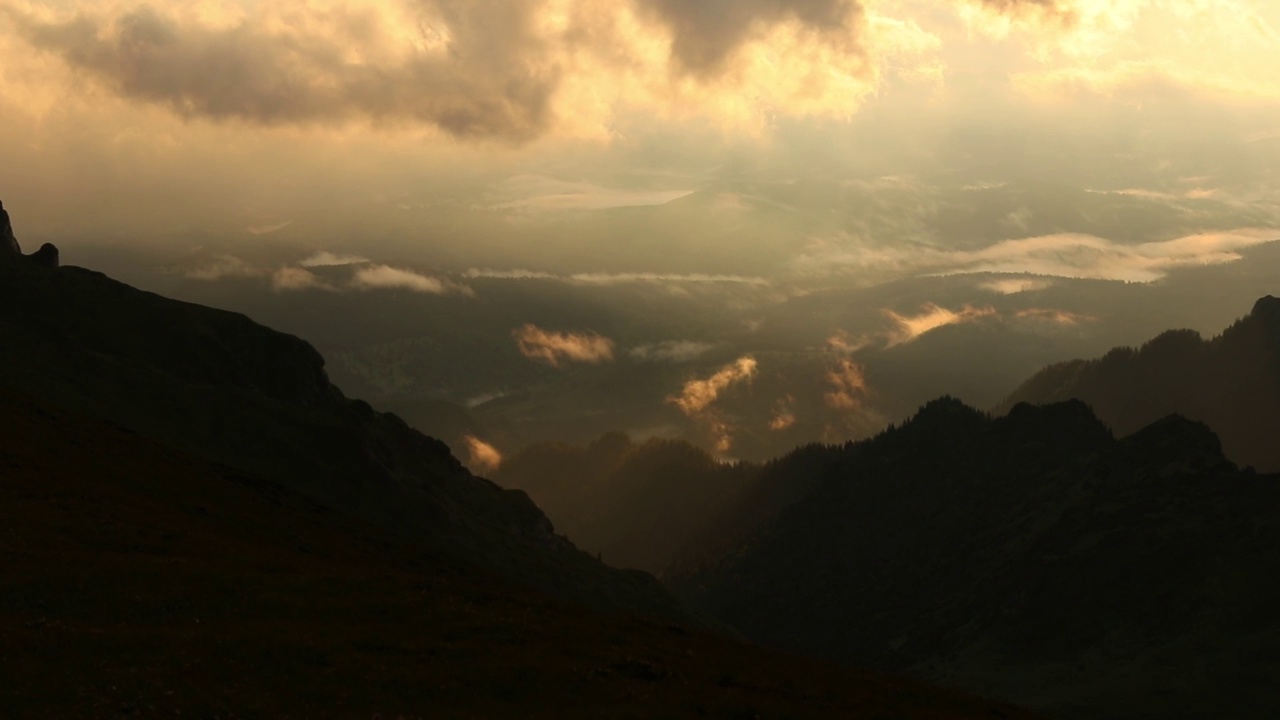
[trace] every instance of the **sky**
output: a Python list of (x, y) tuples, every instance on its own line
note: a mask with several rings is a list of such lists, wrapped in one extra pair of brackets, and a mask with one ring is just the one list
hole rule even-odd
[[(1240, 298), (1272, 286), (1265, 268), (1205, 281), (1210, 301), (1176, 289), (1188, 271), (1242, 267), (1280, 235), (1280, 84), (1273, 77), (1280, 4), (1263, 0), (329, 0), (142, 2), (107, 0), (0, 0), (0, 192), (24, 247), (55, 241), (67, 262), (93, 257), (148, 287), (260, 312), (302, 329), (306, 304), (415, 295), (476, 318), (473, 333), (549, 379), (621, 365), (689, 364), (653, 401), (668, 412), (700, 419), (708, 445), (723, 448), (731, 418), (707, 415), (717, 395), (769, 383), (768, 341), (746, 339), (769, 318), (818, 296), (866, 305), (824, 324), (797, 316), (777, 325), (812, 328), (785, 349), (818, 357), (813, 403), (864, 416), (875, 387), (859, 352), (903, 347), (940, 328), (997, 322), (1037, 328), (1064, 352), (1083, 352), (1178, 319), (1208, 333), (1246, 310)], [(422, 338), (407, 319), (383, 337), (307, 336), (335, 356)], [(1178, 309), (1136, 325), (1138, 289), (1109, 307), (1098, 307), (1098, 282), (1148, 289)], [(495, 373), (485, 390), (437, 379), (414, 390), (450, 397), (505, 393), (527, 381)], [(805, 400), (780, 387), (768, 405), (768, 427), (788, 429)], [(1059, 334), (1123, 321), (1124, 328), (1073, 344)]]

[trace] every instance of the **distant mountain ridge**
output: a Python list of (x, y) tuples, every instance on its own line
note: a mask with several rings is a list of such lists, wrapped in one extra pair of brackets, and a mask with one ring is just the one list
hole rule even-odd
[(1280, 570), (1280, 478), (1239, 471), (1204, 424), (1171, 415), (1119, 441), (1079, 400), (1039, 407), (1020, 403), (995, 420), (955, 400), (943, 399), (925, 405), (912, 419), (867, 441), (829, 449), (825, 462), (791, 474), (817, 487), (733, 547), (664, 577), (677, 594), (760, 643), (904, 673), (1017, 702), (1061, 718), (1201, 718), (1219, 714), (1263, 720), (1280, 708), (1280, 671), (1273, 652), (1280, 630), (1280, 588), (1271, 580)]
[(1280, 347), (1280, 299), (1269, 295), (1258, 300), (1250, 313), (1208, 341), (1192, 330), (1174, 330), (1162, 334), (1138, 348), (1117, 348), (1096, 360), (1077, 360), (1049, 366), (1019, 386), (994, 412), (1003, 413), (1021, 401), (1040, 404), (1076, 398), (1088, 403), (1102, 420), (1123, 436), (1174, 412), (1207, 423), (1220, 437), (1227, 456), (1238, 463), (1267, 471), (1280, 471)]

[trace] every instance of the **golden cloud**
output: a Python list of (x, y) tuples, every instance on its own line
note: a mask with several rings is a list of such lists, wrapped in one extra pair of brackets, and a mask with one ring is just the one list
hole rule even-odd
[(1065, 326), (1075, 326), (1083, 323), (1096, 321), (1095, 317), (1059, 309), (1043, 308), (1029, 308), (1018, 311), (1015, 315), (1017, 319), (1036, 321)]
[(756, 374), (758, 366), (756, 360), (750, 356), (744, 356), (733, 363), (725, 366), (708, 378), (691, 380), (686, 382), (680, 395), (669, 397), (668, 401), (680, 408), (687, 416), (694, 417), (705, 410), (716, 401), (722, 392), (734, 384), (749, 380)]
[(883, 310), (884, 315), (894, 322), (897, 327), (888, 333), (886, 347), (892, 347), (911, 342), (922, 335), (938, 328), (950, 325), (969, 323), (985, 318), (998, 315), (993, 307), (975, 307), (967, 305), (956, 312), (929, 302), (922, 309), (921, 313), (910, 316), (904, 316), (887, 309)]
[(301, 267), (284, 267), (277, 270), (271, 275), (271, 288), (278, 292), (314, 289), (332, 289), (326, 282), (310, 271)]
[(502, 454), (492, 445), (485, 442), (474, 436), (469, 435), (464, 438), (467, 445), (469, 456), (469, 465), (472, 470), (477, 472), (490, 473), (499, 469), (504, 459)]
[(422, 293), (439, 295), (454, 294), (475, 295), (470, 288), (443, 278), (426, 275), (409, 270), (382, 265), (375, 265), (357, 269), (350, 282), (353, 288), (364, 290), (389, 289), (402, 289)]
[(855, 410), (861, 407), (866, 394), (867, 386), (863, 369), (860, 365), (844, 358), (831, 370), (827, 373), (826, 378), (832, 389), (824, 394), (824, 400), (829, 407), (841, 410)]
[(520, 351), (525, 357), (546, 363), (554, 367), (559, 367), (563, 361), (593, 364), (614, 360), (614, 341), (595, 333), (571, 333), (546, 331), (532, 324), (527, 324), (512, 333)]
[(781, 431), (786, 430), (794, 426), (797, 422), (797, 418), (794, 407), (795, 403), (795, 397), (788, 395), (780, 399), (774, 406), (774, 413), (769, 425), (769, 429), (773, 431)]

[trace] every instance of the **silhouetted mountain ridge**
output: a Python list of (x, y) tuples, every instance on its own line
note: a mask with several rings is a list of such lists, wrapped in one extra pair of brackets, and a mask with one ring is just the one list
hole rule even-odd
[(910, 420), (863, 442), (831, 449), (811, 492), (776, 515), (737, 546), (664, 578), (678, 594), (756, 640), (783, 648), (898, 671), (1010, 699), (1064, 718), (1195, 718), (1229, 708), (1233, 717), (1268, 718), (1280, 702), (1275, 684), (1262, 682), (1280, 622), (1272, 610), (1280, 595), (1271, 579), (1280, 567), (1273, 548), (1280, 546), (1280, 478), (1238, 471), (1205, 424), (1171, 415), (1119, 441), (1079, 400), (1043, 406), (1020, 404), (996, 419), (946, 398), (929, 403)]
[(598, 607), (692, 619), (650, 577), (608, 569), (555, 534), (549, 521), (527, 497), (471, 476), (440, 441), (416, 433), (396, 416), (376, 412), (365, 403), (345, 398), (326, 378), (323, 358), (306, 342), (256, 324), (242, 315), (174, 301), (124, 285), (101, 274), (73, 267), (54, 270), (28, 263), (0, 264), (0, 330), (7, 341), (0, 347), (1, 385), (23, 390), (72, 410), (115, 422), (140, 434), (169, 443), (204, 460), (291, 488), (311, 499), (552, 594)]
[(1173, 412), (1207, 423), (1220, 437), (1227, 456), (1238, 463), (1269, 471), (1280, 471), (1280, 445), (1273, 440), (1280, 435), (1280, 299), (1269, 295), (1257, 301), (1249, 314), (1209, 341), (1192, 330), (1172, 330), (1161, 334), (1138, 348), (1116, 348), (1095, 360), (1077, 360), (1049, 366), (1022, 384), (996, 411), (1001, 413), (1019, 402), (1048, 403), (1077, 398), (1089, 404), (1103, 421), (1120, 434), (1129, 434)]

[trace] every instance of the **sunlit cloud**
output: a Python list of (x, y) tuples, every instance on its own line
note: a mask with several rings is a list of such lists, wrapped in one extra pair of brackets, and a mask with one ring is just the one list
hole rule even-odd
[(831, 389), (824, 394), (824, 400), (829, 407), (836, 409), (849, 411), (858, 409), (862, 406), (867, 390), (867, 385), (863, 368), (852, 360), (842, 359), (826, 375), (826, 380)]
[(1017, 311), (1015, 315), (1016, 319), (1048, 323), (1063, 326), (1075, 326), (1085, 323), (1097, 321), (1095, 317), (1059, 309), (1045, 308), (1029, 308)]
[(757, 361), (752, 356), (743, 356), (733, 363), (725, 366), (709, 377), (701, 379), (694, 379), (686, 382), (680, 394), (667, 399), (672, 403), (688, 416), (696, 416), (714, 403), (725, 390), (738, 383), (750, 380), (756, 374), (758, 367)]
[(476, 472), (490, 473), (499, 469), (504, 459), (502, 454), (492, 445), (483, 441), (473, 435), (469, 435), (464, 438), (466, 443), (469, 457), (469, 467)]
[(355, 255), (341, 255), (326, 251), (319, 251), (299, 262), (298, 265), (305, 268), (342, 266), (362, 264), (369, 262), (367, 258)]
[(563, 362), (594, 364), (613, 361), (615, 341), (595, 333), (575, 333), (546, 331), (532, 324), (527, 324), (511, 332), (521, 353), (527, 358), (543, 362), (553, 367), (560, 367)]
[(1042, 278), (1001, 278), (980, 284), (979, 288), (1003, 295), (1010, 295), (1031, 292), (1035, 292), (1047, 289), (1055, 285), (1053, 280)]
[(795, 410), (795, 400), (794, 396), (786, 395), (775, 403), (773, 410), (773, 414), (768, 426), (770, 430), (777, 432), (783, 431), (789, 429), (795, 425), (798, 419)]
[(976, 307), (968, 305), (955, 311), (930, 303), (924, 306), (921, 312), (915, 315), (902, 315), (887, 309), (882, 312), (897, 326), (887, 334), (886, 347), (893, 347), (914, 341), (921, 336), (933, 330), (950, 325), (970, 323), (986, 318), (997, 316), (997, 311), (991, 307)]
[(238, 257), (224, 254), (216, 256), (209, 263), (183, 274), (189, 279), (203, 281), (215, 281), (233, 278), (250, 278), (259, 277), (265, 274), (263, 270)]
[(271, 286), (273, 290), (278, 292), (297, 291), (312, 289), (333, 289), (330, 285), (309, 270), (299, 267), (284, 267), (276, 270), (271, 276)]
[(631, 349), (628, 353), (632, 358), (644, 362), (657, 362), (686, 363), (695, 360), (703, 355), (715, 346), (709, 343), (686, 340), (666, 341), (658, 343), (638, 346)]
[(399, 289), (421, 293), (438, 295), (455, 294), (474, 295), (473, 291), (469, 288), (446, 279), (422, 274), (414, 271), (382, 265), (359, 268), (354, 274), (350, 283), (353, 288), (362, 290)]
[(504, 270), (471, 268), (462, 275), (467, 279), (517, 280), (552, 280), (580, 286), (612, 286), (638, 284), (671, 285), (737, 285), (766, 287), (771, 284), (769, 280), (758, 277), (722, 274), (690, 273), (619, 273), (597, 272), (562, 275), (523, 269)]
[(826, 340), (826, 350), (841, 356), (847, 356), (852, 355), (873, 344), (874, 340), (870, 335), (854, 336), (841, 329)]
[(1280, 229), (1240, 229), (1197, 234), (1169, 240), (1126, 245), (1087, 234), (1059, 234), (1003, 241), (978, 250), (950, 250), (933, 247), (884, 247), (820, 248), (817, 254), (806, 254), (793, 263), (793, 272), (809, 275), (856, 272), (883, 276), (942, 275), (969, 273), (987, 273), (1150, 283), (1160, 279), (1176, 268), (1224, 264), (1241, 260), (1241, 251), (1280, 239)]
[(767, 286), (770, 282), (762, 278), (743, 276), (694, 273), (686, 274), (664, 273), (579, 273), (568, 277), (570, 282), (582, 285), (616, 285), (642, 283), (679, 283), (702, 284), (725, 284)]
[(491, 205), (494, 209), (557, 210), (598, 210), (614, 208), (637, 207), (662, 205), (692, 194), (695, 190), (632, 190), (604, 187), (587, 183), (558, 180), (543, 176), (525, 175), (506, 180), (494, 189), (499, 195), (512, 198)]

